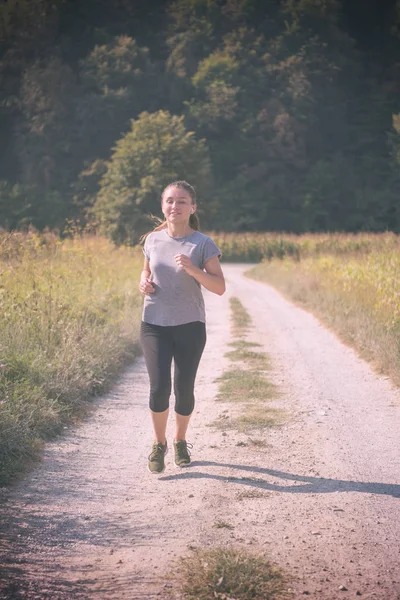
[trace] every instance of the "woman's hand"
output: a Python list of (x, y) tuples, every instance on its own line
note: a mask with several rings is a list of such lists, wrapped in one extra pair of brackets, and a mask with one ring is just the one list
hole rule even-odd
[(141, 293), (146, 294), (150, 294), (155, 292), (155, 289), (151, 279), (148, 277), (142, 277), (139, 284), (139, 289)]
[(182, 254), (177, 254), (175, 257), (176, 264), (183, 269), (187, 273), (191, 275), (193, 275), (196, 271), (200, 270), (192, 263), (190, 258), (186, 255)]

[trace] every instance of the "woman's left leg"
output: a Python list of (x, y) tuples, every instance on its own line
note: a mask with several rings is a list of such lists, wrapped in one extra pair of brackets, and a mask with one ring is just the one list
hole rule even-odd
[(206, 333), (205, 324), (201, 322), (195, 322), (175, 327), (174, 336), (173, 353), (175, 366), (174, 375), (175, 408), (176, 416), (176, 430), (175, 441), (185, 440), (186, 432), (193, 409), (195, 400), (194, 393), (194, 386), (198, 368), (205, 345), (206, 341)]

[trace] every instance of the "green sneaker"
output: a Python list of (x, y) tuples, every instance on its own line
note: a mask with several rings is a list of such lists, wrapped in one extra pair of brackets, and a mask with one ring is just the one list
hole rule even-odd
[(191, 463), (189, 448), (193, 448), (192, 444), (189, 444), (184, 440), (180, 441), (174, 442), (175, 460), (175, 465), (178, 467), (182, 467), (189, 466)]
[(165, 468), (165, 463), (164, 459), (168, 451), (167, 442), (165, 444), (159, 443), (154, 443), (152, 447), (152, 451), (148, 458), (148, 468), (151, 474), (159, 474), (164, 472)]

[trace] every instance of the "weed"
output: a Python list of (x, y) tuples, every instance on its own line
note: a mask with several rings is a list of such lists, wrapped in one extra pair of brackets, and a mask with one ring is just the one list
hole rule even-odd
[(264, 448), (268, 446), (268, 442), (266, 440), (262, 439), (258, 439), (248, 438), (249, 445), (250, 444), (258, 448)]
[(210, 425), (219, 430), (225, 432), (229, 430), (237, 430), (243, 433), (249, 433), (255, 430), (261, 430), (277, 426), (282, 422), (283, 412), (277, 409), (267, 408), (263, 406), (251, 406), (246, 412), (235, 417), (228, 417), (228, 415), (221, 415), (213, 422)]
[(235, 297), (230, 298), (230, 303), (232, 314), (233, 324), (234, 330), (237, 335), (244, 335), (251, 324), (251, 320), (250, 316), (239, 300)]
[(251, 554), (247, 551), (240, 549), (223, 548), (204, 549), (196, 549), (192, 555), (181, 559), (179, 571), (183, 581), (182, 590), (187, 600), (209, 600), (234, 598), (236, 600), (278, 600), (287, 597), (287, 585), (283, 573), (275, 567), (273, 567), (265, 557)]
[(236, 350), (226, 353), (225, 356), (232, 361), (238, 361), (244, 362), (250, 367), (254, 369), (259, 369), (266, 370), (270, 368), (270, 362), (267, 357), (266, 353), (260, 352), (255, 352), (247, 349), (243, 349), (237, 348)]
[(226, 402), (247, 402), (257, 400), (264, 401), (269, 400), (277, 395), (276, 387), (269, 381), (258, 371), (255, 372), (241, 369), (233, 369), (226, 372), (216, 380), (220, 383), (219, 392), (217, 399)]
[(247, 349), (255, 347), (261, 347), (261, 344), (260, 344), (253, 342), (249, 342), (245, 340), (240, 339), (229, 343), (228, 345), (240, 350)]
[(259, 490), (246, 490), (239, 492), (235, 495), (238, 500), (257, 498), (261, 498), (266, 496), (266, 493)]
[(245, 433), (254, 430), (261, 430), (277, 426), (282, 421), (282, 411), (275, 409), (268, 408), (268, 409), (254, 407), (246, 411), (246, 413), (235, 418), (232, 423), (240, 431)]
[(234, 527), (231, 523), (221, 520), (217, 520), (214, 524), (213, 526), (216, 528), (221, 529), (221, 528), (234, 529)]
[(208, 426), (213, 427), (218, 430), (224, 432), (228, 430), (236, 429), (236, 426), (234, 424), (234, 420), (227, 417), (227, 416), (223, 415), (219, 415), (216, 420), (208, 424)]

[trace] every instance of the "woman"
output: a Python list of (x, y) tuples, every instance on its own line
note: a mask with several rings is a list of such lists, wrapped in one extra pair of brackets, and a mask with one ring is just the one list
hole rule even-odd
[(195, 189), (185, 181), (177, 181), (168, 185), (162, 193), (161, 206), (165, 221), (152, 232), (145, 236), (144, 251), (145, 258), (139, 286), (140, 291), (145, 295), (141, 328), (141, 343), (150, 380), (150, 407), (155, 439), (148, 462), (150, 473), (157, 474), (164, 472), (167, 451), (166, 430), (171, 390), (171, 366), (174, 359), (174, 384), (176, 425), (174, 441), (175, 464), (181, 468), (191, 463), (186, 436), (188, 425), (194, 406), (194, 385), (197, 371), (206, 340), (204, 299), (201, 290), (201, 286), (219, 295), (225, 293), (225, 282), (219, 261), (220, 251), (212, 239), (198, 231), (199, 227)]

